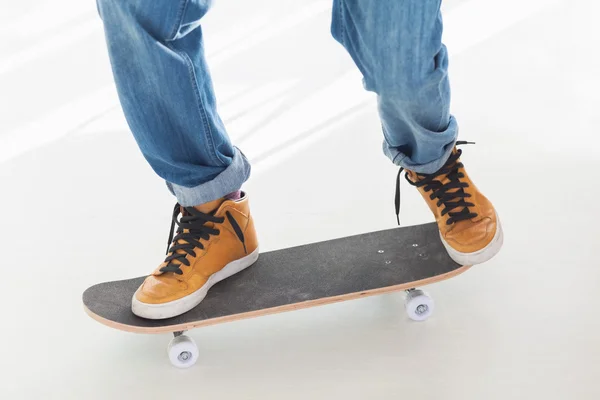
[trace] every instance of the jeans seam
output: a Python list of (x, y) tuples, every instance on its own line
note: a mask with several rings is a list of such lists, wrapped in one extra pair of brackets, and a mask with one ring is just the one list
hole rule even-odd
[[(396, 151), (396, 155), (391, 159), (392, 163), (397, 165), (403, 160), (407, 157), (404, 153), (400, 152), (398, 149), (394, 148), (394, 151)], [(384, 141), (388, 147), (388, 148), (392, 148), (387, 136), (387, 132), (385, 128), (382, 123), (382, 131), (384, 139)], [(398, 158), (401, 157), (400, 159)]]
[(170, 33), (169, 38), (165, 39), (167, 42), (172, 41), (174, 41), (181, 26), (183, 18), (185, 14), (189, 0), (185, 0), (181, 1), (177, 16), (176, 16), (175, 20), (175, 24), (171, 30), (171, 35)]
[[(398, 165), (398, 163), (399, 163), (407, 157), (406, 155), (398, 151), (397, 150), (397, 154), (394, 157), (392, 161), (392, 163)], [(401, 157), (399, 161), (398, 158), (400, 157)]]
[(440, 114), (438, 126), (437, 130), (440, 130), (444, 127), (442, 126), (444, 114), (443, 107), (443, 98), (441, 90), (441, 87), (443, 80), (437, 85), (438, 87), (438, 100), (440, 104), (439, 111), (440, 109)]
[(343, 46), (346, 47), (345, 28), (345, 22), (343, 12), (343, 2), (344, 1), (340, 0), (339, 13), (340, 32), (340, 36), (342, 43)]
[(187, 64), (190, 77), (190, 81), (194, 90), (198, 104), (198, 110), (205, 129), (205, 138), (206, 138), (210, 148), (209, 154), (211, 158), (215, 163), (215, 165), (223, 166), (225, 164), (214, 155), (216, 151), (212, 136), (212, 131), (207, 121), (208, 119), (202, 98), (198, 87), (197, 78), (193, 65), (193, 63), (188, 54), (183, 51), (176, 50), (169, 42), (167, 46), (173, 51), (183, 57)]
[[(443, 105), (444, 104), (441, 86), (448, 78), (447, 68), (444, 72), (444, 77), (440, 81), (437, 86), (438, 86), (438, 96), (440, 103), (440, 116), (438, 126), (438, 131), (448, 126), (442, 126), (444, 116)], [(447, 60), (448, 54), (443, 43), (441, 43), (441, 47), (439, 52), (444, 51), (444, 55)], [(440, 18), (441, 16), (441, 6), (442, 0), (439, 0), (437, 8)], [(442, 23), (442, 30), (443, 28), (443, 21)]]

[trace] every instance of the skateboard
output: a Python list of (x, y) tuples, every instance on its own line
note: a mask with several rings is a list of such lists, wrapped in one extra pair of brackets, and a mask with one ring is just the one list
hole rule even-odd
[(254, 265), (212, 287), (203, 301), (195, 308), (180, 316), (161, 320), (151, 320), (138, 317), (131, 312), (131, 298), (145, 277), (101, 283), (90, 287), (83, 294), (84, 309), (93, 319), (112, 328), (137, 333), (174, 333), (168, 348), (169, 359), (174, 366), (184, 368), (194, 365), (199, 357), (197, 345), (184, 332), (194, 328), (259, 316), (295, 310), (396, 291), (406, 291), (405, 308), (410, 318), (419, 321), (427, 319), (433, 311), (434, 303), (431, 297), (417, 287), (448, 279), (465, 271), (470, 267), (456, 264), (448, 255), (440, 239), (437, 224), (432, 223), (363, 234), (262, 253)]

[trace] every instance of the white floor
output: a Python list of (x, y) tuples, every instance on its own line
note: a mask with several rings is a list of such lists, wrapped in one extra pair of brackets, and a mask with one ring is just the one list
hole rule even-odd
[[(0, 5), (0, 152), (0, 246), (2, 256), (0, 284), (0, 399), (150, 399), (173, 398), (239, 399), (476, 399), (600, 399), (599, 245), (600, 231), (598, 172), (600, 168), (600, 52), (600, 6), (594, 0), (448, 0), (445, 4), (446, 40), (452, 54), (453, 111), (461, 124), (461, 137), (478, 143), (465, 149), (464, 161), (476, 183), (494, 202), (501, 215), (505, 231), (505, 248), (498, 257), (458, 278), (428, 287), (437, 302), (436, 314), (426, 323), (411, 323), (404, 314), (402, 294), (387, 295), (191, 331), (202, 351), (197, 367), (183, 371), (171, 367), (166, 356), (167, 335), (135, 335), (108, 329), (83, 314), (80, 293), (92, 283), (146, 274), (162, 260), (173, 200), (142, 158), (119, 110), (94, 2), (37, 0)], [(360, 77), (341, 47), (329, 38), (329, 0), (263, 0), (251, 2), (219, 0), (206, 20), (207, 44), (222, 112), (234, 140), (254, 160), (254, 175), (248, 184), (264, 250), (393, 227), (394, 167), (380, 153), (381, 137), (372, 96), (362, 91)], [(403, 186), (402, 220), (406, 225), (431, 221), (429, 212), (412, 187)]]

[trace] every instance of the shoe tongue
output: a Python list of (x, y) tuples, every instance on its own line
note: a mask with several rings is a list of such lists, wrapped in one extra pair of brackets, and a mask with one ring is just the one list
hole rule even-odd
[[(422, 178), (423, 177), (419, 177), (419, 174), (409, 170), (407, 170), (408, 175), (410, 180), (414, 183), (419, 182)], [(434, 178), (435, 181), (439, 181), (443, 184), (447, 183), (449, 180), (447, 174), (445, 175), (441, 175)]]
[(209, 214), (218, 209), (219, 207), (225, 200), (224, 198), (221, 198), (216, 200), (196, 206), (194, 208), (199, 211), (205, 214)]

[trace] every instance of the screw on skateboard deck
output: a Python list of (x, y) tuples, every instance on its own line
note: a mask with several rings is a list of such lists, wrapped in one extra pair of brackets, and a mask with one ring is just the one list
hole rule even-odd
[(434, 304), (431, 298), (417, 287), (448, 279), (465, 271), (470, 267), (456, 264), (448, 255), (440, 240), (437, 225), (432, 223), (369, 233), (263, 253), (254, 265), (215, 285), (200, 305), (180, 316), (161, 320), (151, 320), (138, 317), (131, 312), (131, 298), (146, 277), (101, 283), (88, 288), (83, 294), (84, 309), (94, 319), (112, 328), (137, 333), (175, 333), (169, 348), (170, 361), (177, 367), (189, 367), (197, 361), (199, 351), (193, 340), (182, 333), (193, 328), (248, 318), (305, 308), (395, 291), (406, 291), (406, 310), (412, 320), (424, 320), (432, 314)]

